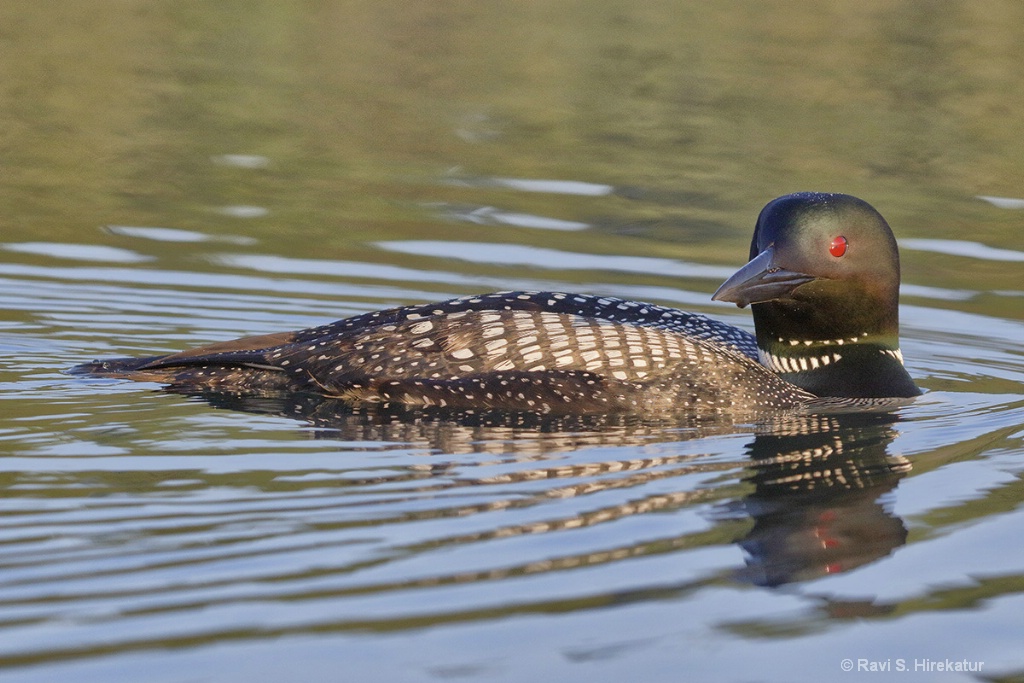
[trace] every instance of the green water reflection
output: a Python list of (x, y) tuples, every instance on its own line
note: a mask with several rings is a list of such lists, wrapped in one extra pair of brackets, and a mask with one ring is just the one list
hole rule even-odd
[[(5, 238), (120, 243), (95, 228), (110, 222), (256, 235), (271, 253), (359, 258), (370, 240), (437, 234), (438, 220), (422, 202), (487, 204), (596, 226), (584, 234), (495, 230), (463, 223), (443, 228), (468, 240), (505, 240), (601, 251), (679, 256), (708, 261), (739, 262), (756, 209), (769, 197), (799, 189), (840, 190), (869, 198), (891, 220), (901, 237), (963, 237), (965, 233), (989, 246), (1016, 247), (1019, 215), (976, 200), (975, 195), (1019, 196), (1024, 142), (1020, 123), (1024, 10), (1016, 2), (847, 2), (731, 3), (716, 9), (697, 3), (517, 3), (499, 8), (475, 2), (433, 3), (352, 2), (299, 5), (236, 2), (159, 5), (85, 1), (44, 8), (25, 3), (2, 8), (0, 104), (5, 174), (0, 203)], [(622, 190), (604, 198), (465, 189), (439, 182), (448, 175), (570, 179), (611, 185)], [(937, 255), (906, 257), (908, 275), (922, 285), (977, 286), (979, 274), (992, 289), (1009, 289), (1012, 275), (980, 263), (968, 276)], [(210, 162), (224, 154), (261, 154), (268, 164), (257, 169)], [(267, 215), (243, 222), (220, 211), (236, 206), (264, 208)], [(1019, 307), (993, 301), (986, 309), (1019, 316)]]

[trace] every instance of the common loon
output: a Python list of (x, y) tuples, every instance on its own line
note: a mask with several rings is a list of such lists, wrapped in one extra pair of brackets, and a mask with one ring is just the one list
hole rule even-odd
[(844, 194), (796, 193), (768, 202), (757, 220), (748, 262), (722, 285), (711, 299), (752, 306), (755, 335), (702, 315), (612, 297), (556, 292), (501, 292), (382, 310), (299, 331), (252, 336), (162, 356), (100, 360), (74, 367), (72, 373), (162, 382), (177, 390), (252, 395), (312, 392), (356, 403), (384, 403), (465, 410), (491, 409), (545, 413), (682, 412), (698, 415), (748, 416), (799, 407), (825, 397), (860, 402), (917, 396), (920, 392), (904, 367), (898, 339), (899, 258), (896, 242), (885, 219), (868, 203)]

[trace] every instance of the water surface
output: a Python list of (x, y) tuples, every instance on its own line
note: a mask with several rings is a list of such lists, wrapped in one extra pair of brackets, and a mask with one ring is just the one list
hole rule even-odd
[[(1018, 548), (1024, 517), (1024, 290), (1021, 285), (1024, 160), (1021, 10), (1016, 3), (948, 3), (588, 4), (219, 3), (196, 5), (86, 2), (0, 9), (0, 487), (0, 675), (5, 681), (626, 680), (1006, 680), (1024, 675), (1024, 560)], [(295, 329), (378, 308), (491, 290), (549, 288), (634, 298), (699, 311), (750, 329), (749, 313), (710, 302), (710, 293), (745, 259), (754, 220), (767, 199), (802, 189), (851, 192), (880, 208), (901, 241), (903, 266), (902, 348), (925, 396), (890, 413), (789, 416), (753, 424), (362, 412), (312, 397), (242, 401), (168, 394), (154, 385), (70, 377), (61, 371), (94, 357), (165, 352), (248, 334)], [(983, 665), (980, 673), (936, 671), (945, 660)]]

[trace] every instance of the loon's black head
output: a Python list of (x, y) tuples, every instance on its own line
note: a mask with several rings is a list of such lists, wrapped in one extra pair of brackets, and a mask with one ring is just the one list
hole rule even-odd
[(758, 219), (750, 251), (751, 261), (725, 282), (712, 298), (752, 307), (761, 362), (791, 382), (819, 396), (866, 397), (907, 397), (921, 393), (903, 367), (898, 338), (899, 257), (895, 238), (883, 217), (865, 201), (844, 194), (798, 193), (777, 198), (765, 206)]

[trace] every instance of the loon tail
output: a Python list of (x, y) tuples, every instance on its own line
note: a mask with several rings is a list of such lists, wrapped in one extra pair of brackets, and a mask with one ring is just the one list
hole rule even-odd
[(151, 356), (147, 357), (129, 357), (95, 360), (77, 365), (66, 370), (66, 374), (86, 376), (121, 378), (137, 378), (146, 367), (161, 360), (165, 356)]

